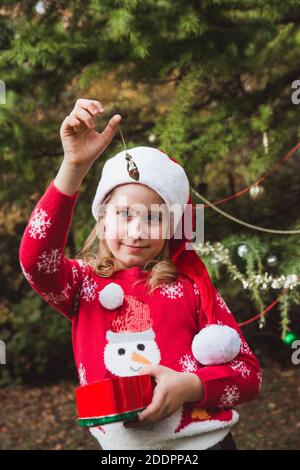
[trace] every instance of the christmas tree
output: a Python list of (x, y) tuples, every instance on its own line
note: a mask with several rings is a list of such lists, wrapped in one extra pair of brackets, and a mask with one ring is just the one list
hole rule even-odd
[[(31, 344), (31, 357), (27, 353), (30, 332), (38, 330), (45, 305), (34, 297), (19, 268), (17, 248), (30, 212), (57, 171), (63, 156), (59, 133), (60, 124), (81, 96), (100, 100), (107, 111), (97, 124), (102, 129), (108, 117), (117, 111), (123, 118), (121, 126), (127, 146), (150, 145), (160, 148), (183, 164), (193, 189), (193, 203), (205, 205), (205, 242), (198, 252), (206, 263), (214, 281), (239, 322), (243, 323), (272, 306), (266, 313), (245, 327), (253, 340), (262, 333), (259, 327), (291, 343), (299, 334), (299, 219), (298, 201), (299, 179), (299, 139), (297, 81), (300, 77), (298, 63), (300, 2), (213, 0), (184, 2), (177, 0), (56, 1), (20, 2), (6, 0), (0, 8), (0, 79), (5, 86), (0, 106), (1, 131), (0, 142), (2, 184), (0, 189), (2, 273), (0, 308), (1, 337), (11, 345), (12, 365), (23, 354), (25, 367), (15, 366), (14, 374), (26, 375), (34, 364), (42, 374), (49, 364), (44, 357), (50, 337), (62, 342), (58, 348), (65, 348), (65, 327), (52, 316), (47, 332), (42, 331), (39, 346)], [(67, 255), (74, 256), (94, 225), (88, 210), (105, 160), (123, 148), (122, 138), (117, 136), (85, 180), (68, 240)], [(25, 317), (21, 315), (25, 308), (31, 312)]]

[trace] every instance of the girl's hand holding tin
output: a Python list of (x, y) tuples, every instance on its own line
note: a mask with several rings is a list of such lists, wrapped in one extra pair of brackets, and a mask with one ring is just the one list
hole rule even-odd
[(95, 119), (97, 115), (101, 117), (105, 111), (100, 101), (87, 99), (78, 99), (71, 113), (66, 117), (61, 126), (60, 133), (62, 144), (64, 151), (64, 160), (72, 165), (76, 167), (88, 168), (101, 154), (110, 143), (118, 128), (118, 125), (122, 118), (119, 114), (115, 114), (109, 121), (107, 125), (100, 134), (95, 127)]
[(140, 375), (148, 374), (154, 377), (157, 384), (154, 389), (152, 401), (139, 415), (134, 421), (126, 421), (123, 425), (127, 428), (134, 428), (138, 427), (152, 425), (170, 416), (185, 403), (202, 401), (204, 394), (204, 387), (201, 380), (195, 374), (191, 373), (179, 372), (165, 366), (159, 365), (144, 366), (139, 372)]

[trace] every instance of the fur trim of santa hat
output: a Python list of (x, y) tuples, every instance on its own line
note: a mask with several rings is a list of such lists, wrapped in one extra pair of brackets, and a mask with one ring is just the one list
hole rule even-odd
[(239, 334), (236, 330), (226, 325), (212, 324), (202, 329), (194, 338), (192, 342), (192, 351), (194, 356), (198, 362), (204, 365), (215, 365), (229, 362), (235, 358), (240, 351), (241, 341)]

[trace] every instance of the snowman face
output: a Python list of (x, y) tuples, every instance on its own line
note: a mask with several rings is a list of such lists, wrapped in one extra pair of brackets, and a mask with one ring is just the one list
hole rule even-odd
[(114, 374), (122, 377), (138, 375), (140, 369), (151, 364), (157, 365), (160, 361), (160, 353), (157, 344), (152, 340), (146, 340), (142, 339), (140, 340), (116, 343), (108, 343), (104, 351), (104, 362), (108, 370)]

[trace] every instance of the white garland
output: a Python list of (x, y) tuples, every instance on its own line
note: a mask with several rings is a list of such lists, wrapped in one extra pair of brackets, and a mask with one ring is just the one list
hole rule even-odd
[(195, 247), (195, 251), (201, 256), (213, 255), (214, 261), (226, 265), (234, 280), (239, 279), (245, 289), (250, 289), (255, 287), (259, 287), (263, 290), (270, 286), (274, 289), (292, 289), (300, 284), (300, 278), (297, 274), (281, 275), (278, 278), (266, 272), (263, 274), (252, 275), (247, 278), (241, 273), (236, 265), (232, 263), (229, 249), (224, 247), (224, 245), (219, 242), (212, 244), (206, 241), (204, 245), (199, 243)]

